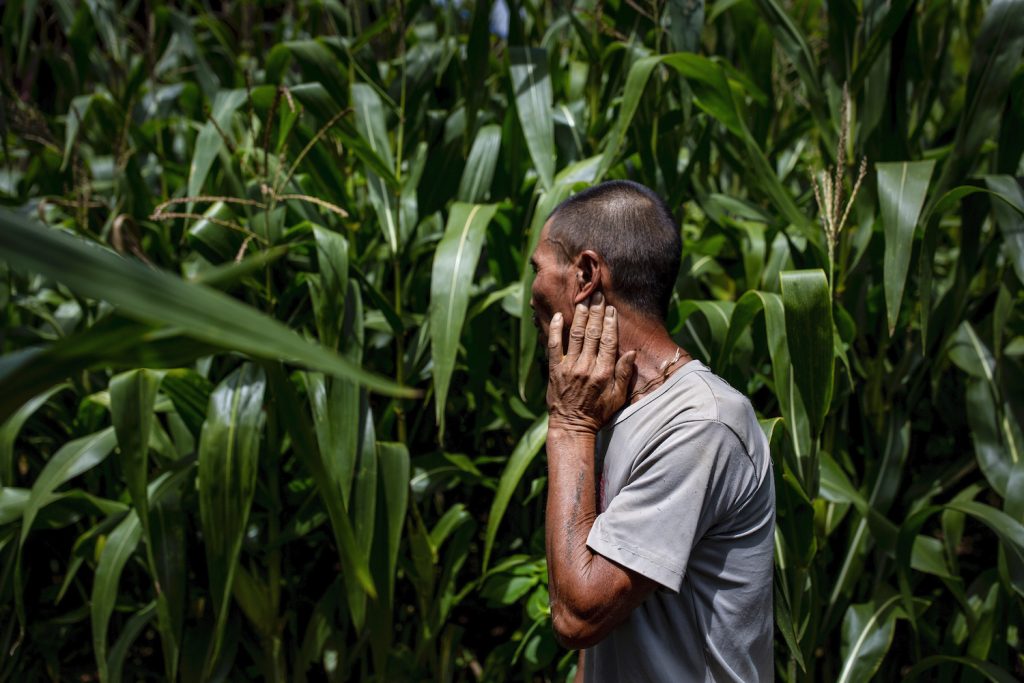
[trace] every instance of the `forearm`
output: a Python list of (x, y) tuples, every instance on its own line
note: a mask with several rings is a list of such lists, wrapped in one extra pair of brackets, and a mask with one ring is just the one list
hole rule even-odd
[(579, 596), (586, 594), (592, 555), (585, 543), (597, 514), (596, 507), (594, 460), (595, 435), (565, 430), (556, 426), (549, 430), (547, 442), (549, 473), (546, 524), (546, 545), (553, 616), (557, 632), (571, 631), (570, 625), (558, 624), (558, 620), (570, 619), (579, 607)]

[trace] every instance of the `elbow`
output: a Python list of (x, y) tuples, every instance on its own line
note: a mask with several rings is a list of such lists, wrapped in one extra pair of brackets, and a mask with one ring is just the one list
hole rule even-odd
[(557, 601), (551, 607), (552, 625), (557, 640), (563, 647), (573, 650), (578, 650), (591, 647), (601, 641), (607, 634), (607, 630), (593, 617), (574, 609), (568, 605)]

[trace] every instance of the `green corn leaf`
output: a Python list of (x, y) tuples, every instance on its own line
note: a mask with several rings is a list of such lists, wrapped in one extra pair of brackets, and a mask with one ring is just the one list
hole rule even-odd
[(785, 310), (785, 325), (790, 357), (802, 360), (792, 365), (793, 376), (807, 411), (812, 434), (820, 433), (832, 398), (834, 369), (833, 332), (831, 296), (824, 272), (820, 270), (786, 271), (780, 274), (782, 299)]
[(460, 183), (456, 197), (460, 202), (475, 203), (484, 201), (489, 193), (492, 184), (501, 146), (501, 127), (495, 124), (489, 124), (480, 129), (472, 145)]
[[(372, 411), (366, 401), (360, 401), (359, 421), (351, 426), (357, 428), (359, 432), (356, 467), (349, 507), (356, 544), (361, 556), (369, 558), (373, 545), (376, 524), (378, 484), (378, 452)], [(367, 606), (367, 594), (358, 583), (350, 578), (346, 581), (349, 609), (356, 629), (362, 628), (365, 619)], [(374, 585), (378, 586), (378, 581), (374, 580)]]
[(949, 670), (949, 665), (959, 665), (965, 669), (972, 669), (994, 683), (1016, 683), (1019, 679), (1004, 669), (992, 663), (967, 656), (945, 655), (933, 655), (924, 658), (917, 662), (904, 676), (903, 680), (908, 683), (917, 679), (927, 670), (940, 667), (944, 670)]
[(299, 67), (306, 78), (303, 80), (318, 82), (335, 94), (340, 97), (346, 90), (346, 79), (338, 61), (327, 46), (321, 41), (313, 39), (289, 41), (281, 44), (281, 48), (287, 50), (298, 63)]
[(872, 602), (850, 606), (843, 620), (841, 654), (844, 661), (837, 681), (841, 683), (858, 683), (870, 681), (881, 664), (891, 644), (895, 628), (895, 620), (901, 611), (899, 607), (899, 596), (896, 595), (879, 604)]
[[(390, 154), (390, 148), (385, 144), (378, 150), (379, 139), (372, 142), (365, 138), (357, 115), (355, 125), (343, 118), (337, 120), (331, 130), (351, 152), (371, 170), (384, 181), (389, 188), (397, 188), (398, 184)], [(340, 111), (338, 104), (321, 83), (302, 83), (291, 87), (289, 91), (296, 101), (305, 107), (324, 125)]]
[[(892, 553), (891, 523), (885, 518), (898, 492), (910, 445), (910, 423), (901, 409), (895, 409), (888, 421), (888, 431), (878, 467), (865, 508), (858, 508), (860, 516), (854, 528), (851, 540), (844, 550), (844, 558), (834, 581), (829, 601), (829, 606), (835, 606), (859, 575), (863, 554), (873, 541), (877, 541)], [(828, 460), (823, 457), (822, 482), (825, 491), (835, 486), (824, 486)], [(856, 506), (861, 504), (857, 498), (849, 498)], [(918, 543), (916, 538), (910, 550)]]
[(410, 463), (408, 450), (404, 444), (391, 442), (379, 442), (377, 446), (378, 467), (380, 488), (377, 512), (378, 526), (386, 531), (383, 544), (379, 536), (375, 543), (374, 561), (373, 566), (377, 584), (383, 586), (379, 601), (370, 607), (367, 618), (376, 667), (380, 675), (385, 678), (394, 638), (394, 588), (398, 562), (398, 557), (408, 506)]
[(4, 356), (0, 363), (0, 416), (8, 416), (35, 395), (45, 391), (79, 372), (97, 367), (121, 368), (134, 366), (157, 367), (174, 367), (193, 362), (196, 358), (211, 353), (215, 347), (183, 337), (170, 329), (157, 330), (149, 325), (110, 315), (82, 331), (73, 333), (47, 346), (30, 347)]
[(941, 194), (963, 180), (974, 166), (985, 141), (997, 134), (1004, 104), (1012, 78), (1019, 65), (1024, 45), (1024, 0), (994, 0), (987, 8), (979, 33), (971, 39), (972, 53), (963, 112), (960, 116), (952, 152), (946, 162), (937, 185), (937, 194)]
[(825, 97), (821, 85), (817, 62), (805, 36), (789, 16), (778, 0), (755, 0), (755, 3), (772, 32), (778, 45), (786, 54), (793, 65), (806, 91), (811, 111), (824, 132), (830, 130), (825, 124)]
[(142, 529), (137, 515), (133, 512), (127, 515), (106, 540), (96, 569), (91, 596), (91, 619), (93, 638), (93, 648), (99, 670), (99, 678), (102, 683), (108, 680), (107, 635), (110, 618), (115, 608), (118, 597), (118, 585), (125, 565), (135, 551), (142, 537)]
[(988, 189), (1002, 200), (993, 202), (993, 211), (1003, 237), (1006, 254), (1016, 273), (1019, 280), (1024, 284), (1024, 191), (1018, 181), (1011, 176), (1003, 175), (999, 176), (986, 176), (985, 181)]
[[(709, 366), (718, 367), (719, 363), (718, 350), (722, 348), (726, 339), (731, 315), (736, 304), (726, 301), (686, 300), (681, 302), (678, 307), (679, 324), (686, 327), (697, 345), (699, 351)], [(706, 319), (712, 337), (708, 340), (702, 340), (697, 333), (689, 319), (693, 313), (699, 313)]]
[[(172, 520), (172, 513), (166, 507), (152, 511), (160, 526), (154, 534), (148, 503), (148, 451), (154, 420), (154, 407), (158, 388), (162, 378), (160, 373), (141, 369), (123, 373), (112, 378), (109, 386), (111, 417), (122, 456), (122, 466), (134, 506), (141, 523), (149, 570), (155, 581), (157, 598), (158, 626), (164, 648), (166, 674), (170, 680), (176, 679), (181, 613), (184, 598), (183, 583), (184, 576), (182, 556), (184, 541), (182, 525)], [(172, 619), (172, 611), (178, 618)]]
[(116, 444), (116, 437), (113, 427), (108, 427), (96, 433), (67, 442), (48, 460), (34, 482), (22, 515), (22, 523), (19, 544), (23, 546), (39, 511), (55, 499), (54, 491), (64, 483), (103, 462), (109, 455)]
[(873, 28), (869, 39), (863, 51), (859, 54), (853, 74), (850, 78), (850, 89), (855, 92), (859, 91), (878, 59), (889, 47), (893, 37), (903, 22), (907, 12), (913, 4), (913, 0), (897, 0), (891, 4), (885, 16), (877, 26)]
[(600, 180), (615, 162), (617, 152), (631, 123), (653, 68), (659, 63), (667, 64), (685, 78), (693, 91), (695, 103), (710, 116), (717, 120), (742, 141), (747, 155), (747, 165), (741, 169), (772, 201), (780, 213), (814, 243), (821, 242), (820, 230), (810, 222), (804, 213), (799, 209), (766, 157), (758, 141), (752, 134), (744, 120), (723, 67), (705, 57), (689, 53), (676, 53), (669, 55), (648, 57), (637, 60), (630, 69), (622, 101), (622, 108), (606, 141), (596, 179)]
[(550, 190), (553, 184), (555, 168), (554, 120), (552, 116), (553, 91), (548, 71), (548, 56), (545, 48), (509, 47), (509, 72), (515, 100), (516, 112), (526, 140), (529, 153), (538, 174), (543, 190)]
[(767, 345), (771, 362), (775, 393), (779, 400), (780, 408), (797, 457), (801, 458), (810, 451), (810, 437), (808, 417), (802, 400), (795, 388), (787, 338), (783, 301), (778, 294), (753, 290), (745, 293), (733, 308), (719, 356), (723, 363), (728, 363), (734, 349), (742, 334), (763, 311), (765, 318)]
[(881, 163), (877, 165), (879, 202), (885, 234), (884, 278), (889, 335), (893, 335), (898, 317), (909, 267), (915, 231), (935, 164), (934, 160), (926, 161)]
[(332, 351), (337, 351), (345, 316), (344, 302), (346, 298), (348, 282), (348, 242), (342, 235), (314, 225), (313, 229), (316, 245), (316, 254), (319, 271), (317, 280), (309, 280), (320, 344)]
[(323, 464), (329, 476), (329, 481), (335, 489), (331, 495), (340, 496), (344, 506), (348, 509), (358, 452), (359, 431), (352, 426), (360, 423), (360, 404), (358, 388), (347, 382), (331, 380), (318, 373), (303, 373), (312, 414), (318, 447), (321, 453), (333, 454), (333, 457), (325, 458)]
[[(999, 538), (1001, 547), (1019, 568), (1024, 561), (1024, 525), (1002, 511), (987, 505), (970, 500), (956, 500), (945, 505), (927, 507), (909, 516), (900, 528), (896, 551), (896, 566), (900, 592), (900, 596), (913, 624), (914, 616), (912, 611), (913, 595), (910, 583), (910, 559), (914, 540), (925, 523), (934, 515), (945, 510), (950, 510), (962, 513), (985, 525)], [(1010, 573), (1010, 586), (1019, 596), (1024, 596), (1024, 576), (1018, 573)]]
[(624, 89), (621, 108), (605, 143), (601, 158), (601, 162), (596, 175), (597, 180), (601, 180), (614, 163), (620, 148), (634, 116), (650, 76), (655, 66), (661, 62), (661, 58), (655, 56), (640, 59), (633, 63), (630, 69)]
[[(148, 507), (149, 513), (147, 549), (147, 557), (157, 599), (157, 623), (163, 648), (165, 671), (168, 680), (176, 680), (177, 676), (187, 598), (188, 567), (186, 549), (186, 519), (182, 505), (181, 486), (168, 486), (155, 495)], [(179, 476), (186, 479), (192, 476), (190, 467)]]
[(535, 421), (518, 442), (503, 471), (490, 510), (485, 538), (482, 566), (482, 573), (486, 574), (492, 549), (501, 520), (523, 475), (544, 444), (547, 435), (548, 417), (546, 413)]
[(1024, 435), (1012, 408), (1004, 398), (997, 378), (995, 358), (969, 322), (965, 320), (950, 339), (949, 355), (951, 360), (968, 374), (966, 398), (967, 419), (979, 466), (992, 488), (1003, 497), (1010, 497), (1014, 493), (1009, 487), (1009, 479), (1014, 468), (1024, 464)]
[(15, 442), (21, 429), (30, 417), (54, 395), (61, 390), (68, 387), (66, 385), (59, 385), (48, 389), (27, 401), (0, 425), (0, 486), (10, 486), (14, 481), (13, 459)]
[(128, 621), (109, 652), (106, 663), (107, 669), (107, 682), (112, 683), (121, 683), (124, 663), (138, 637), (151, 622), (156, 612), (156, 603), (152, 602), (133, 615)]
[[(352, 101), (356, 116), (357, 127), (360, 134), (374, 153), (391, 169), (395, 166), (387, 133), (386, 124), (382, 102), (375, 89), (364, 83), (356, 83), (352, 85)], [(374, 208), (383, 234), (392, 254), (397, 254), (399, 250), (402, 230), (411, 226), (399, 226), (399, 213), (394, 195), (389, 189), (384, 179), (368, 167), (367, 172), (367, 182), (371, 204)]]
[(775, 616), (776, 624), (786, 643), (788, 651), (802, 671), (807, 671), (793, 621), (792, 610), (790, 605), (776, 583), (773, 590)]
[(146, 538), (152, 543), (148, 530), (147, 486), (148, 482), (148, 452), (151, 432), (154, 420), (154, 406), (161, 379), (160, 374), (151, 370), (139, 369), (120, 374), (112, 378), (109, 385), (111, 417), (121, 453), (123, 469), (132, 501), (142, 521)]
[[(137, 513), (133, 508), (117, 525), (105, 542), (96, 569), (91, 596), (90, 612), (93, 635), (93, 648), (102, 682), (108, 680), (107, 634), (110, 620), (118, 599), (118, 585), (125, 565), (142, 539), (142, 526)], [(191, 474), (190, 468), (173, 473), (165, 473), (151, 483), (147, 490), (150, 508), (157, 508), (162, 499), (169, 494), (176, 494), (187, 477)], [(177, 653), (164, 653), (172, 658)]]
[(731, 132), (741, 138), (750, 137), (744, 124), (725, 73), (721, 66), (705, 57), (689, 53), (677, 53), (660, 58), (664, 63), (674, 69), (687, 80), (693, 89), (696, 104), (703, 110), (721, 123)]
[(212, 393), (206, 420), (200, 437), (198, 468), (199, 506), (216, 623), (207, 657), (207, 669), (215, 662), (219, 654), (230, 601), (231, 589), (255, 489), (264, 416), (263, 401), (266, 385), (263, 373), (257, 366), (247, 363), (229, 375)]
[(416, 392), (369, 373), (318, 345), (305, 340), (282, 324), (223, 294), (122, 258), (97, 246), (52, 229), (34, 225), (24, 218), (6, 210), (0, 210), (0, 255), (24, 269), (37, 272), (62, 282), (82, 295), (108, 301), (125, 313), (146, 322), (177, 326), (197, 340), (223, 347), (232, 348), (261, 357), (289, 359), (331, 374), (352, 379), (369, 388), (398, 396), (414, 397)]
[(676, 51), (697, 52), (700, 46), (700, 40), (704, 22), (705, 6), (704, 0), (668, 0), (669, 32), (673, 47)]
[(161, 392), (171, 400), (176, 411), (193, 436), (198, 439), (200, 435), (213, 387), (209, 380), (192, 370), (179, 369), (165, 371), (161, 385)]
[(397, 566), (399, 549), (407, 511), (410, 473), (410, 460), (408, 450), (404, 444), (389, 442), (379, 442), (377, 446), (378, 450), (380, 480), (382, 484), (385, 515), (387, 522), (387, 579), (386, 586), (387, 604), (392, 605), (394, 587), (395, 573)]
[(435, 253), (432, 267), (429, 315), (437, 423), (439, 427), (439, 439), (443, 439), (445, 406), (468, 305), (470, 290), (488, 224), (496, 213), (496, 205), (473, 205), (457, 202), (451, 208), (444, 235)]
[(65, 170), (71, 158), (73, 148), (78, 137), (79, 131), (89, 114), (93, 101), (97, 97), (96, 93), (87, 95), (80, 95), (72, 99), (65, 124), (65, 144), (61, 171)]
[[(218, 129), (226, 133), (230, 131), (230, 119), (247, 98), (247, 94), (244, 88), (218, 92), (214, 100), (210, 116), (213, 120), (205, 123), (196, 140), (193, 157), (190, 165), (187, 192), (189, 196), (196, 196), (201, 194), (214, 160), (224, 148), (224, 142)], [(187, 209), (191, 212), (192, 202)]]
[(309, 418), (300, 408), (299, 398), (279, 364), (267, 364), (267, 370), (271, 388), (270, 396), (278, 413), (280, 422), (288, 431), (297, 454), (310, 472), (330, 519), (345, 580), (358, 582), (371, 598), (376, 597), (376, 590), (367, 565), (367, 559), (356, 542), (355, 535), (341, 496), (336, 493), (339, 486), (332, 478), (324, 460), (332, 455), (319, 452)]

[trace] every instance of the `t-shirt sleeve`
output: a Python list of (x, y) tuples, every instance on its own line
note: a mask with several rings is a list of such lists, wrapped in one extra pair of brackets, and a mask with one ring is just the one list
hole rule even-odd
[(606, 510), (597, 517), (587, 539), (587, 545), (595, 552), (656, 582), (673, 592), (680, 590), (693, 546), (712, 520), (704, 519), (716, 505), (708, 505), (722, 454), (727, 454), (739, 444), (729, 429), (715, 421), (701, 420), (674, 425), (658, 435), (638, 454), (627, 482), (612, 499)]

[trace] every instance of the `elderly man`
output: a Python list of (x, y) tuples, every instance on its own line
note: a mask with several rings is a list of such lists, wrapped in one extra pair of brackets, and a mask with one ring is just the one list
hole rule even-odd
[(663, 323), (680, 265), (680, 230), (661, 198), (640, 184), (612, 180), (566, 199), (549, 217), (531, 261), (536, 273), (530, 302), (547, 349), (549, 373), (548, 489), (546, 543), (553, 626), (563, 645), (581, 649), (578, 681), (760, 681), (772, 679), (774, 487), (768, 445), (748, 400), (672, 341)]

